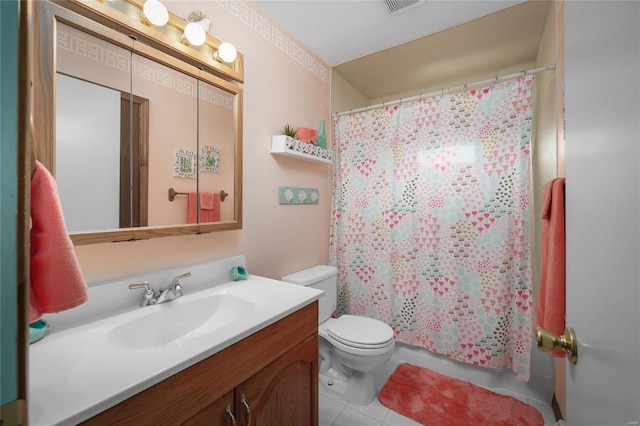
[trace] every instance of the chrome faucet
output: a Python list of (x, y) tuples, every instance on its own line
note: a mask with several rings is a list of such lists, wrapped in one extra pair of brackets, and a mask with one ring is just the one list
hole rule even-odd
[(142, 299), (139, 306), (143, 307), (156, 304), (155, 290), (148, 283), (144, 282), (144, 283), (135, 284), (131, 284), (127, 287), (130, 289), (138, 289), (142, 288), (144, 291), (142, 295)]
[(144, 290), (140, 304), (141, 307), (164, 303), (178, 298), (183, 295), (182, 291), (183, 289), (179, 282), (180, 279), (191, 277), (191, 272), (188, 272), (175, 277), (166, 289), (160, 289), (159, 295), (156, 298), (156, 293), (152, 286), (146, 282), (137, 284), (131, 284), (127, 287), (130, 289), (144, 289)]
[(160, 294), (156, 300), (156, 304), (159, 304), (176, 299), (183, 295), (182, 291), (182, 287), (178, 280), (190, 277), (192, 273), (188, 272), (177, 276), (174, 278), (169, 286), (165, 289), (160, 289)]

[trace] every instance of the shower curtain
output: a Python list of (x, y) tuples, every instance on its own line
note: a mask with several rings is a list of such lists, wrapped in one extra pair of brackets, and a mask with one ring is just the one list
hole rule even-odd
[(531, 313), (532, 303), (530, 249), (530, 140), (532, 124), (531, 93), (533, 77), (527, 76), (489, 87), (393, 105), (334, 118), (334, 151), (336, 156), (333, 179), (330, 262), (338, 268), (339, 293), (338, 312), (372, 317), (388, 323), (394, 330), (396, 340), (425, 348), (463, 362), (496, 369), (511, 368), (516, 376), (528, 382), (532, 334)]

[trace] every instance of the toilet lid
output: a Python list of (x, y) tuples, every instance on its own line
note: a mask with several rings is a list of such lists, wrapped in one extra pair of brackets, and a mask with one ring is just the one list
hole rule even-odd
[(388, 345), (393, 339), (393, 329), (388, 325), (378, 320), (362, 316), (348, 315), (343, 315), (328, 325), (327, 332), (331, 337), (344, 344), (349, 346), (361, 348), (380, 348)]

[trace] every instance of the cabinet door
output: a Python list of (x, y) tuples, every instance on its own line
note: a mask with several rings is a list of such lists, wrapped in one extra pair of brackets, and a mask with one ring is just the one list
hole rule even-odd
[(195, 426), (231, 425), (236, 424), (235, 420), (233, 395), (233, 391), (231, 391), (211, 404), (199, 413), (184, 423), (182, 425)]
[(235, 401), (238, 425), (265, 426), (295, 425), (306, 426), (316, 426), (318, 422), (318, 338), (315, 334), (236, 388)]

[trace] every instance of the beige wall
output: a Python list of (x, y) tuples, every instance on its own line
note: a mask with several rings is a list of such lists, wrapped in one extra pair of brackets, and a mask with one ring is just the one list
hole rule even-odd
[[(533, 207), (534, 217), (534, 257), (533, 280), (535, 288), (534, 299), (537, 294), (537, 287), (540, 277), (540, 252), (542, 233), (542, 222), (540, 218), (544, 184), (557, 176), (556, 111), (556, 83), (555, 72), (542, 72), (535, 76), (535, 90), (536, 94), (534, 115), (535, 119), (535, 129), (532, 149), (533, 155), (534, 199)], [(535, 68), (555, 63), (555, 8), (550, 8), (535, 64)]]
[[(100, 244), (77, 246), (76, 250), (85, 278), (89, 283), (240, 254), (246, 255), (249, 272), (274, 278), (278, 278), (299, 269), (328, 262), (328, 245), (330, 206), (330, 166), (289, 158), (274, 157), (270, 154), (271, 136), (278, 133), (284, 124), (317, 128), (322, 118), (330, 123), (330, 68), (312, 55), (298, 42), (278, 28), (251, 2), (165, 1), (170, 11), (183, 17), (193, 10), (201, 10), (214, 20), (211, 35), (219, 39), (232, 42), (245, 57), (244, 109), (243, 120), (244, 145), (243, 166), (243, 230), (161, 238), (132, 242)], [(282, 185), (320, 189), (319, 205), (279, 206), (278, 187)]]
[(358, 108), (368, 104), (371, 102), (364, 95), (353, 87), (339, 74), (332, 69), (331, 84), (331, 112), (336, 113)]
[[(532, 274), (534, 289), (534, 307), (537, 300), (538, 291), (540, 280), (541, 258), (541, 247), (543, 223), (540, 217), (541, 213), (544, 185), (550, 180), (558, 176), (559, 165), (557, 135), (557, 72), (544, 72), (536, 75), (535, 120), (535, 131), (532, 149), (534, 186), (533, 191), (534, 198), (533, 207), (533, 269)], [(541, 40), (535, 66), (540, 67), (556, 62), (557, 43), (556, 38), (556, 9), (554, 4), (549, 10), (544, 32)], [(536, 351), (533, 359), (540, 364), (554, 364), (555, 360), (548, 355)], [(550, 375), (551, 380), (554, 380), (554, 393), (558, 396), (559, 388), (563, 387), (553, 375), (557, 367), (557, 362), (553, 368), (544, 370), (544, 375)]]

